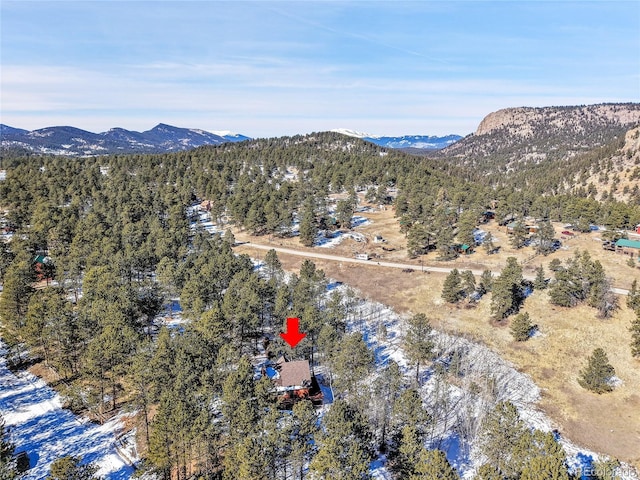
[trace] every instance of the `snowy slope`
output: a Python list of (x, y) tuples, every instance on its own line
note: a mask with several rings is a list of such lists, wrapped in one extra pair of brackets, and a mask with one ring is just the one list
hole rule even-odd
[(101, 425), (96, 425), (62, 408), (59, 395), (41, 380), (25, 371), (16, 376), (6, 367), (5, 350), (0, 342), (0, 411), (5, 419), (10, 441), (16, 446), (16, 452), (27, 451), (32, 466), (22, 480), (40, 480), (46, 478), (51, 464), (57, 458), (68, 455), (81, 456), (87, 462), (94, 462), (100, 468), (97, 474), (108, 480), (124, 480), (130, 478), (134, 470), (117, 452), (116, 434), (120, 429), (120, 421), (116, 419)]
[[(429, 411), (437, 414), (439, 421), (432, 429), (427, 440), (430, 448), (439, 448), (445, 452), (450, 463), (456, 468), (463, 479), (472, 479), (482, 462), (478, 451), (476, 437), (485, 414), (499, 401), (510, 401), (516, 406), (522, 419), (529, 427), (548, 432), (558, 427), (537, 407), (541, 391), (529, 376), (519, 372), (515, 367), (485, 346), (463, 338), (434, 330), (432, 337), (438, 354), (433, 366), (421, 369), (420, 375), (422, 383), (421, 392), (423, 400)], [(409, 364), (403, 349), (403, 341), (407, 328), (405, 318), (397, 314), (388, 306), (368, 300), (360, 300), (347, 326), (348, 331), (361, 333), (365, 342), (374, 353), (378, 372), (391, 360), (395, 361), (407, 377), (415, 375), (415, 370)], [(598, 454), (580, 447), (560, 436), (558, 440), (564, 449), (572, 472), (591, 467), (593, 461), (603, 459)], [(446, 381), (435, 373), (435, 366), (448, 368), (454, 354), (459, 355), (460, 375), (455, 385)], [(386, 479), (388, 474), (382, 455), (370, 468), (374, 478)], [(629, 480), (638, 480), (638, 476), (629, 465), (624, 464), (621, 469)], [(480, 394), (470, 394), (474, 387), (480, 387)], [(489, 396), (481, 392), (485, 389), (493, 393)], [(341, 285), (337, 289), (345, 290), (347, 286)]]

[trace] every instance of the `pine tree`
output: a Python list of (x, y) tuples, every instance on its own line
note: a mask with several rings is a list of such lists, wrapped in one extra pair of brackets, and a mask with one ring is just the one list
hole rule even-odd
[(397, 457), (394, 462), (394, 469), (398, 474), (398, 478), (409, 478), (413, 476), (415, 472), (418, 459), (420, 452), (424, 449), (422, 436), (416, 426), (409, 424), (403, 427), (401, 432), (398, 453)]
[(640, 357), (640, 308), (636, 312), (636, 319), (632, 323), (630, 328), (632, 341), (631, 342), (631, 352), (634, 357)]
[(448, 461), (444, 452), (440, 450), (427, 450), (423, 448), (419, 453), (416, 464), (414, 469), (415, 473), (409, 476), (409, 480), (456, 480), (460, 478), (455, 470)]
[(461, 273), (461, 281), (463, 294), (471, 301), (471, 296), (476, 290), (476, 285), (475, 278), (473, 274), (470, 270), (466, 270)]
[(491, 310), (493, 315), (499, 320), (505, 318), (512, 313), (518, 310), (524, 298), (522, 286), (523, 279), (522, 274), (522, 268), (514, 257), (508, 257), (507, 264), (501, 273), (499, 277), (495, 280), (492, 291)]
[(316, 223), (315, 212), (314, 208), (313, 197), (309, 197), (309, 199), (305, 202), (305, 206), (300, 219), (299, 229), (300, 235), (300, 240), (303, 245), (309, 247), (313, 246), (318, 230)]
[(434, 345), (430, 337), (432, 328), (426, 314), (419, 313), (412, 316), (408, 321), (408, 330), (405, 339), (405, 350), (410, 362), (416, 365), (416, 373), (415, 380), (419, 385), (419, 370), (422, 363), (432, 358)]
[(65, 456), (54, 461), (51, 465), (50, 472), (46, 480), (96, 480), (98, 479), (95, 474), (99, 468), (91, 464), (81, 464), (81, 459), (77, 457)]
[(431, 417), (424, 406), (417, 387), (403, 389), (399, 395), (392, 408), (392, 412), (390, 422), (390, 428), (388, 457), (391, 462), (395, 462), (400, 454), (400, 448), (403, 442), (403, 429), (408, 426), (412, 427), (420, 440), (424, 440), (428, 429), (432, 423)]
[(223, 405), (222, 412), (226, 421), (228, 422), (230, 434), (233, 439), (237, 439), (249, 436), (254, 430), (254, 425), (258, 418), (259, 414), (254, 397), (255, 393), (255, 388), (254, 371), (249, 359), (244, 355), (240, 360), (236, 369), (229, 374), (223, 383), (222, 398)]
[(445, 279), (443, 286), (442, 294), (442, 298), (449, 303), (457, 303), (462, 297), (462, 283), (459, 271), (455, 268), (450, 272)]
[(477, 475), (474, 478), (474, 480), (504, 480), (504, 478), (499, 472), (497, 468), (488, 464), (484, 464), (479, 467)]
[[(497, 470), (503, 478), (518, 478), (521, 468), (521, 459), (518, 451), (522, 444), (523, 439), (528, 432), (524, 423), (520, 418), (516, 408), (512, 403), (503, 401), (497, 404), (495, 408), (484, 420), (480, 440), (480, 448), (482, 453), (487, 459), (489, 465)], [(493, 478), (489, 476), (484, 478)]]
[(320, 478), (343, 480), (352, 480), (369, 478), (369, 464), (372, 458), (371, 435), (366, 421), (358, 410), (343, 400), (336, 400), (329, 411), (322, 420), (326, 431), (316, 439), (319, 450), (310, 463), (309, 468), (312, 473)]
[(529, 314), (527, 312), (516, 315), (512, 321), (511, 328), (511, 332), (513, 336), (516, 341), (521, 342), (528, 340), (530, 336), (533, 325), (530, 320)]
[(224, 467), (223, 480), (268, 480), (267, 471), (267, 461), (266, 457), (263, 453), (259, 440), (251, 435), (240, 437), (235, 444), (231, 446), (226, 453), (224, 461)]
[(550, 261), (549, 266), (549, 270), (555, 273), (559, 270), (563, 268), (561, 262), (558, 258), (555, 258)]
[(5, 427), (5, 420), (0, 413), (0, 479), (7, 480), (15, 480), (18, 476), (15, 463), (13, 456), (14, 445), (5, 439), (6, 434)]
[(374, 365), (374, 357), (373, 353), (367, 346), (361, 334), (357, 332), (343, 336), (336, 351), (334, 351), (330, 362), (334, 373), (336, 377), (334, 383), (334, 390), (346, 394), (353, 396), (357, 396), (365, 390), (362, 385), (363, 380), (370, 374)]
[(407, 234), (407, 252), (409, 257), (413, 258), (424, 253), (429, 241), (429, 234), (425, 226), (419, 223), (415, 223), (409, 227)]
[(612, 387), (609, 383), (610, 379), (615, 375), (615, 370), (613, 366), (609, 364), (608, 358), (605, 352), (602, 348), (596, 348), (588, 360), (588, 364), (586, 368), (580, 372), (578, 383), (584, 388), (599, 394), (612, 391)]
[(487, 232), (483, 240), (482, 245), (484, 249), (487, 254), (491, 254), (495, 251), (495, 246), (491, 232)]
[(494, 282), (494, 278), (492, 272), (489, 270), (484, 270), (480, 278), (478, 290), (482, 295), (492, 291), (493, 286)]
[(546, 256), (553, 251), (553, 239), (555, 235), (555, 231), (551, 223), (547, 220), (544, 220), (538, 223), (538, 230), (535, 236), (538, 242), (536, 246), (536, 252), (542, 254)]
[(555, 272), (555, 280), (551, 286), (549, 293), (550, 300), (552, 304), (567, 307), (571, 307), (577, 305), (582, 296), (582, 284), (579, 278), (576, 278), (572, 275), (570, 270), (562, 268)]
[(31, 285), (34, 278), (34, 275), (28, 260), (18, 257), (8, 268), (4, 276), (3, 291), (0, 297), (0, 316), (2, 319), (1, 329), (4, 341), (17, 349), (19, 360), (21, 360), (21, 349), (24, 341), (26, 317), (29, 301), (31, 296), (35, 291)]
[(536, 276), (533, 285), (536, 290), (542, 290), (547, 288), (547, 284), (546, 279), (544, 268), (542, 264), (540, 264), (536, 269)]
[(305, 465), (312, 457), (316, 449), (314, 442), (314, 438), (318, 434), (317, 417), (313, 405), (307, 401), (302, 401), (294, 404), (292, 412), (291, 441), (291, 457), (299, 473), (299, 476), (302, 480)]
[(522, 248), (525, 244), (528, 238), (528, 231), (525, 225), (521, 222), (517, 222), (513, 228), (510, 237), (510, 245), (516, 249)]
[(336, 208), (336, 218), (337, 222), (341, 228), (351, 229), (351, 220), (353, 216), (355, 207), (354, 203), (348, 199), (344, 200), (338, 200)]
[(274, 278), (279, 278), (283, 272), (282, 268), (282, 264), (278, 257), (277, 253), (274, 249), (270, 249), (266, 254), (264, 258), (265, 271), (269, 279)]
[(638, 283), (637, 279), (634, 279), (626, 299), (626, 305), (631, 309), (637, 312), (640, 311), (640, 290), (638, 287)]
[(569, 476), (566, 463), (566, 455), (562, 447), (556, 440), (551, 432), (543, 432), (535, 429), (532, 433), (528, 433), (525, 443), (525, 448), (526, 454), (523, 460), (523, 469), (519, 480), (536, 480), (540, 479), (551, 480), (569, 480)]
[(458, 232), (457, 237), (459, 242), (465, 244), (472, 246), (475, 245), (475, 240), (474, 231), (476, 227), (478, 216), (479, 218), (478, 212), (472, 209), (468, 209), (461, 214), (457, 224), (458, 228)]
[(371, 410), (376, 437), (379, 441), (379, 451), (386, 451), (388, 444), (389, 429), (391, 421), (391, 413), (400, 395), (404, 379), (399, 366), (395, 361), (389, 360), (387, 364), (382, 370), (379, 375), (374, 381), (372, 394), (369, 405)]

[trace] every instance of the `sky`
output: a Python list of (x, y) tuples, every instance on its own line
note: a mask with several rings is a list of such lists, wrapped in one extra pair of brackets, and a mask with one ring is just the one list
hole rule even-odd
[(345, 128), (376, 135), (436, 135), (472, 133), (486, 114), (506, 107), (566, 105), (640, 101), (640, 1), (430, 1), (194, 1), (0, 1), (0, 123), (29, 130), (65, 124), (99, 133), (115, 126), (144, 132), (159, 123), (215, 131), (227, 130), (253, 137), (273, 137)]

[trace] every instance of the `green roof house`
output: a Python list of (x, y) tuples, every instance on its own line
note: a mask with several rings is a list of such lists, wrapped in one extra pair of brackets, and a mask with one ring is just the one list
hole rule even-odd
[(626, 254), (633, 256), (640, 256), (640, 241), (631, 240), (625, 239), (620, 239), (615, 242), (616, 252)]

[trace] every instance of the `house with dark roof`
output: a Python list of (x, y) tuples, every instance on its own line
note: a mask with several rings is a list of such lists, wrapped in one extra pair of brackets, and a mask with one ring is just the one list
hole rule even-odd
[(287, 361), (284, 357), (280, 357), (276, 363), (275, 368), (276, 374), (272, 378), (278, 394), (279, 404), (281, 408), (290, 409), (296, 401), (307, 399), (312, 401), (314, 405), (321, 405), (323, 399), (322, 392), (316, 379), (310, 369), (309, 362), (305, 360)]

